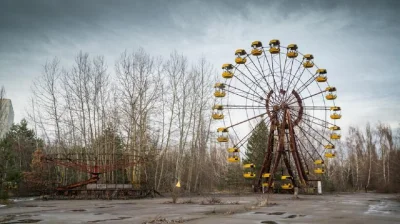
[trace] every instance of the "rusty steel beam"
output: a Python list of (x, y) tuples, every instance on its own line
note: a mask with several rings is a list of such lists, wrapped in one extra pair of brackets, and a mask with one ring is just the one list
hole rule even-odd
[(289, 139), (291, 150), (290, 150), (293, 156), (293, 158), (295, 162), (296, 168), (300, 178), (300, 182), (304, 185), (307, 180), (308, 179), (301, 161), (299, 155), (296, 142), (295, 140), (295, 136), (293, 126), (293, 122), (292, 124), (290, 113), (286, 113), (289, 129)]

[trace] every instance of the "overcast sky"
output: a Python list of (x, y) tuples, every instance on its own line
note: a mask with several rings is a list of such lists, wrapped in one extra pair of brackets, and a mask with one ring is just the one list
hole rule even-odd
[(111, 69), (120, 53), (126, 49), (130, 51), (142, 47), (151, 54), (165, 56), (175, 50), (186, 55), (193, 62), (203, 55), (218, 69), (222, 63), (230, 62), (234, 60), (233, 51), (238, 48), (250, 49), (250, 43), (254, 40), (260, 40), (267, 44), (270, 39), (279, 38), (282, 44), (298, 43), (300, 53), (313, 53), (317, 65), (328, 70), (330, 84), (337, 87), (338, 93), (337, 105), (342, 107), (343, 113), (342, 126), (355, 125), (362, 125), (369, 121), (373, 123), (380, 121), (396, 126), (400, 121), (400, 65), (399, 61), (400, 45), (400, 1), (372, 1), (350, 0), (336, 1), (329, 0), (301, 1), (280, 0), (276, 1), (189, 1), (157, 1), (145, 0), (141, 1), (67, 0), (63, 1), (51, 0), (0, 0), (0, 85), (5, 85), (7, 96), (13, 100), (16, 122), (26, 116), (32, 81), (41, 74), (42, 64), (56, 55), (65, 67), (70, 65), (75, 55), (81, 50), (92, 55), (104, 55)]

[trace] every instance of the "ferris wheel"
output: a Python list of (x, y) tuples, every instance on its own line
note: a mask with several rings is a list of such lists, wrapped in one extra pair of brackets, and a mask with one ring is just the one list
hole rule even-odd
[[(335, 105), (336, 93), (336, 87), (328, 85), (327, 69), (320, 68), (315, 64), (313, 55), (299, 53), (297, 44), (290, 44), (286, 47), (281, 46), (279, 39), (272, 39), (267, 46), (263, 46), (261, 41), (253, 41), (249, 53), (244, 49), (235, 50), (235, 64), (222, 64), (222, 77), (224, 81), (214, 84), (216, 103), (213, 107), (212, 119), (220, 120), (222, 125), (217, 130), (218, 136), (217, 141), (225, 146), (229, 154), (228, 163), (240, 163), (240, 153), (246, 150), (246, 144), (259, 123), (263, 122), (268, 128), (266, 139), (267, 143), (261, 166), (257, 167), (251, 163), (242, 165), (246, 171), (243, 176), (254, 179), (256, 189), (265, 188), (269, 189), (276, 188), (291, 190), (295, 187), (307, 186), (310, 181), (317, 180), (325, 173), (325, 160), (336, 157), (335, 142), (341, 138), (340, 127), (336, 125), (336, 121), (341, 118), (341, 108)], [(274, 182), (280, 182), (280, 186), (275, 186)]]

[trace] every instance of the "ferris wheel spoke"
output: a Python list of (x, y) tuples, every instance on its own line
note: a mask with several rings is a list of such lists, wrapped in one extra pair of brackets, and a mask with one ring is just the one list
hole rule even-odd
[(303, 147), (303, 149), (302, 148), (300, 144), (301, 143), (298, 139), (298, 138), (294, 132), (293, 134), (295, 138), (295, 144), (297, 145), (298, 149), (297, 151), (300, 153), (300, 158), (303, 158), (302, 164), (305, 164), (305, 166), (308, 172), (309, 170), (309, 168), (307, 163), (306, 160), (305, 162), (306, 158), (304, 154), (303, 150), (310, 154), (307, 149)]
[[(285, 57), (285, 61), (283, 67), (283, 73), (281, 68), (281, 89), (285, 88), (283, 86), (283, 79), (285, 72), (286, 69), (287, 55)], [(281, 62), (281, 57), (279, 57), (279, 58)]]
[(324, 106), (289, 106), (290, 109), (293, 109), (301, 107), (304, 109), (309, 110), (330, 110), (330, 107)]
[[(334, 124), (327, 121), (314, 116), (310, 115), (307, 113), (303, 111), (303, 112), (302, 114), (306, 116), (320, 121), (328, 125), (334, 125)], [(300, 112), (300, 110), (297, 110), (293, 108), (292, 109), (298, 112)]]
[[(240, 140), (235, 144), (234, 143), (234, 147), (240, 148), (241, 147), (247, 142), (248, 142), (249, 137), (248, 139), (248, 137), (252, 134), (254, 130), (257, 126), (256, 126), (252, 128), (249, 133), (248, 133)], [(259, 122), (264, 122), (264, 121), (269, 118), (267, 117), (263, 119)], [(268, 127), (268, 126), (270, 122), (270, 121), (269, 119), (266, 123), (267, 127)]]
[[(238, 71), (247, 79), (255, 86), (256, 86), (261, 89), (264, 93), (265, 94), (267, 93), (261, 86), (259, 83), (257, 83), (255, 78), (247, 66), (246, 64), (245, 66), (247, 70), (248, 70), (250, 74), (253, 78), (253, 79), (250, 78), (243, 72), (237, 67), (236, 68), (237, 72)], [(245, 84), (248, 88), (250, 88), (250, 87)], [(256, 92), (254, 88), (254, 90), (252, 89), (255, 93)], [(243, 84), (242, 80), (240, 80)]]
[[(286, 89), (286, 93), (288, 91), (293, 81), (296, 77), (297, 74), (300, 69), (302, 64), (300, 62), (299, 65), (294, 74), (292, 79), (291, 80), (291, 75), (289, 75), (289, 81)], [(295, 60), (296, 59), (292, 59), (292, 62), (290, 70), (290, 74), (292, 74), (293, 65)], [(300, 77), (299, 78), (300, 80)]]
[[(305, 89), (312, 83), (313, 83), (315, 79), (318, 74), (319, 73), (312, 74), (309, 69), (305, 69), (310, 73), (311, 77), (304, 83), (303, 84), (303, 85), (298, 88), (297, 92), (300, 93)], [(297, 87), (295, 86), (292, 88), (294, 89)]]
[[(295, 88), (300, 81), (303, 74), (304, 74), (305, 68), (303, 68), (303, 70), (298, 77), (297, 80), (293, 86), (293, 88), (291, 89), (295, 90)], [(290, 95), (285, 99), (289, 101), (294, 97)], [(290, 87), (290, 85), (288, 85), (288, 90)], [(297, 71), (296, 74), (293, 76), (296, 77)], [(299, 95), (300, 93), (296, 91)], [(301, 66), (301, 65), (302, 64), (298, 65)]]
[[(305, 122), (302, 123), (306, 124), (309, 128), (310, 129), (320, 136), (322, 138), (328, 142), (330, 144), (331, 144), (333, 143), (324, 136), (325, 135), (320, 134), (320, 132), (314, 129), (312, 126)], [(301, 126), (298, 126), (299, 128), (303, 130)], [(310, 134), (308, 130), (307, 134), (311, 135), (311, 132)], [(316, 136), (312, 135), (314, 139), (316, 138), (314, 137)], [(322, 142), (321, 143), (320, 141), (321, 145), (323, 145)]]
[[(240, 91), (240, 93), (238, 93), (229, 89), (229, 88), (225, 90), (226, 92), (234, 94), (242, 97), (253, 101), (256, 102), (263, 104), (266, 104), (262, 101), (265, 101), (265, 99), (257, 94), (258, 95), (248, 92), (247, 92), (241, 89), (228, 85), (228, 87), (229, 87), (235, 90)], [(261, 101), (257, 101), (254, 99), (250, 98), (247, 96), (242, 95), (242, 94), (246, 94), (254, 97), (255, 98), (259, 99)]]
[(328, 90), (324, 90), (316, 93), (303, 98), (300, 99), (303, 100), (307, 99), (311, 97), (313, 97), (326, 92)]
[[(277, 88), (274, 76), (274, 72), (273, 67), (271, 69), (271, 65), (269, 63), (267, 55), (265, 52), (265, 50), (263, 47), (262, 51), (263, 49), (263, 53), (265, 56), (265, 61), (266, 61), (271, 74), (273, 78), (274, 88), (275, 89), (277, 90), (279, 88)], [(271, 57), (272, 59), (272, 55), (271, 53)]]
[[(236, 76), (235, 76), (237, 80), (238, 80), (243, 84), (250, 90), (253, 92), (251, 93), (255, 93), (251, 95), (255, 95), (254, 94), (256, 95), (260, 98), (258, 99), (263, 99), (263, 97), (256, 92), (253, 88), (250, 87), (244, 82)], [(250, 94), (250, 92), (247, 92), (237, 88), (234, 88), (248, 94)], [(233, 92), (232, 92), (234, 94), (238, 94)], [(228, 91), (229, 93), (229, 90), (225, 90)]]
[[(321, 143), (323, 142), (321, 141), (314, 136), (316, 135), (313, 135), (309, 132), (311, 131), (307, 131), (302, 128), (303, 127), (298, 126), (300, 131), (301, 131), (304, 136), (304, 137), (308, 139), (310, 143), (310, 144), (314, 146), (311, 141), (310, 141), (307, 136), (311, 137), (313, 139), (318, 143), (323, 146), (325, 144)], [(329, 140), (328, 142), (330, 143)]]
[(263, 111), (266, 107), (265, 106), (249, 105), (222, 105), (224, 109), (263, 109)]
[[(261, 66), (261, 63), (259, 57), (257, 57), (258, 62), (261, 68), (261, 72), (259, 73), (263, 76), (262, 77), (264, 80), (269, 90), (271, 91), (273, 90), (269, 84), (269, 81), (268, 83), (267, 78), (264, 72), (264, 66)], [(254, 62), (253, 63), (254, 65)]]
[(267, 114), (267, 112), (260, 114), (255, 116), (242, 121), (235, 124), (233, 124), (229, 126), (225, 127), (227, 128), (230, 128), (236, 126), (237, 126), (246, 122), (250, 121), (259, 117), (261, 117)]
[(305, 139), (306, 139), (313, 149), (313, 153), (312, 154), (307, 150), (307, 146), (306, 148), (303, 143), (299, 140), (300, 138), (295, 134), (298, 137), (296, 137), (300, 143), (306, 151), (315, 162), (314, 158), (314, 154), (317, 153), (319, 157), (323, 160), (323, 159), (319, 152), (315, 146), (306, 135), (303, 134)]

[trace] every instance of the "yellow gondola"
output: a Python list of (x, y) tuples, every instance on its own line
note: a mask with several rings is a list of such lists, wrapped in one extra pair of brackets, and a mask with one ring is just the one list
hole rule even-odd
[(320, 159), (316, 160), (315, 159), (314, 164), (317, 165), (324, 164), (324, 161)]
[(283, 175), (281, 176), (281, 180), (291, 179), (291, 176)]
[(239, 56), (243, 56), (248, 54), (247, 53), (244, 49), (238, 49), (235, 51), (235, 55)]
[(283, 184), (282, 183), (281, 188), (287, 190), (293, 189), (293, 185), (290, 183), (286, 183), (288, 184)]
[(316, 72), (316, 73), (318, 76), (316, 77), (316, 81), (319, 82), (326, 82), (327, 80), (327, 75), (326, 77), (327, 71), (326, 69), (318, 69)]
[(212, 118), (216, 120), (219, 120), (224, 118), (224, 115), (222, 114), (223, 106), (221, 105), (214, 105), (212, 109), (215, 111), (212, 114)]
[(224, 115), (222, 114), (216, 113), (212, 113), (212, 118), (216, 120), (220, 120), (224, 118)]
[(337, 113), (335, 113), (341, 111), (341, 108), (337, 106), (334, 106), (329, 109), (332, 111), (334, 111), (334, 113), (330, 115), (331, 119), (339, 119), (341, 118), (341, 114)]
[(253, 172), (247, 172), (243, 174), (243, 177), (246, 178), (255, 178), (256, 176), (257, 175)]
[(269, 178), (270, 177), (270, 173), (263, 173), (262, 176), (264, 178)]
[(244, 49), (238, 49), (235, 51), (235, 55), (238, 57), (235, 58), (235, 62), (238, 64), (245, 64), (246, 62), (247, 61), (245, 57), (242, 57), (248, 54), (247, 53)]
[(326, 158), (335, 158), (336, 156), (334, 152), (326, 152), (325, 155)]
[(335, 146), (331, 144), (327, 144), (329, 145), (325, 145), (325, 149), (335, 149)]
[(334, 125), (334, 126), (329, 127), (330, 130), (335, 131), (339, 131), (342, 129), (338, 126)]
[(251, 54), (254, 56), (258, 56), (262, 55), (262, 50), (260, 49), (252, 49)]
[(314, 173), (317, 174), (321, 174), (325, 173), (325, 170), (322, 168), (316, 168), (315, 170), (314, 168)]
[[(268, 187), (269, 186), (268, 183), (262, 183), (263, 188), (264, 187)], [(271, 187), (274, 188), (274, 184), (273, 182)]]
[(225, 97), (226, 94), (224, 88), (225, 90), (225, 84), (223, 83), (216, 83), (214, 86), (215, 90), (214, 95), (216, 97)]
[(251, 45), (251, 47), (256, 48), (261, 48), (262, 46), (262, 42), (260, 41), (253, 41)]
[(324, 97), (328, 100), (333, 100), (337, 98), (337, 95), (330, 93), (328, 94)]
[(232, 64), (227, 63), (222, 65), (222, 69), (224, 70), (222, 74), (222, 77), (228, 79), (233, 77), (233, 73), (230, 71), (234, 68)]
[(272, 54), (276, 54), (280, 53), (280, 41), (276, 39), (274, 39), (269, 42), (270, 47), (269, 52)]
[(233, 73), (230, 71), (225, 71), (222, 73), (222, 77), (226, 79), (232, 78), (233, 77)]
[(228, 142), (228, 138), (227, 133), (228, 133), (228, 129), (224, 127), (221, 127), (217, 129), (218, 130), (216, 131), (221, 133), (219, 137), (218, 135), (217, 141), (220, 142)]
[(228, 142), (228, 137), (223, 136), (219, 136), (217, 139), (217, 141), (223, 143), (224, 142)]
[(287, 57), (290, 58), (295, 58), (299, 55), (298, 54), (297, 50), (298, 48), (296, 44), (289, 44), (287, 47)]
[(239, 162), (240, 160), (238, 156), (234, 156), (232, 157), (228, 157), (228, 162), (234, 163), (235, 162)]
[(234, 147), (232, 148), (228, 148), (228, 152), (231, 153), (239, 153), (240, 151), (238, 148)]
[(227, 94), (223, 91), (218, 90), (214, 92), (214, 96), (219, 98), (227, 96), (225, 95)]
[(232, 70), (234, 68), (232, 64), (228, 63), (222, 65), (222, 69), (227, 70)]
[(247, 60), (246, 58), (236, 57), (235, 60), (236, 63), (239, 64), (245, 64)]
[(251, 168), (255, 168), (255, 166), (252, 162), (251, 164), (244, 164), (243, 167), (244, 169)]
[(327, 91), (330, 93), (328, 94), (324, 97), (328, 100), (333, 100), (337, 98), (337, 95), (335, 94), (336, 90), (336, 87), (327, 87), (326, 90)]
[(262, 55), (262, 45), (261, 41), (253, 41), (251, 45), (252, 49), (253, 48), (251, 52), (252, 55), (254, 56), (258, 56)]
[(331, 139), (333, 140), (337, 140), (341, 138), (341, 135), (340, 135), (336, 133), (332, 133), (330, 136)]
[(312, 61), (314, 58), (312, 54), (307, 54), (303, 56), (303, 60), (305, 60), (304, 64), (303, 62), (303, 67), (306, 68), (312, 68), (314, 65), (313, 61)]
[[(336, 92), (336, 87), (328, 87), (327, 86), (326, 91), (331, 92)], [(324, 71), (326, 72), (326, 70)], [(325, 73), (325, 74), (326, 74), (327, 73)]]

